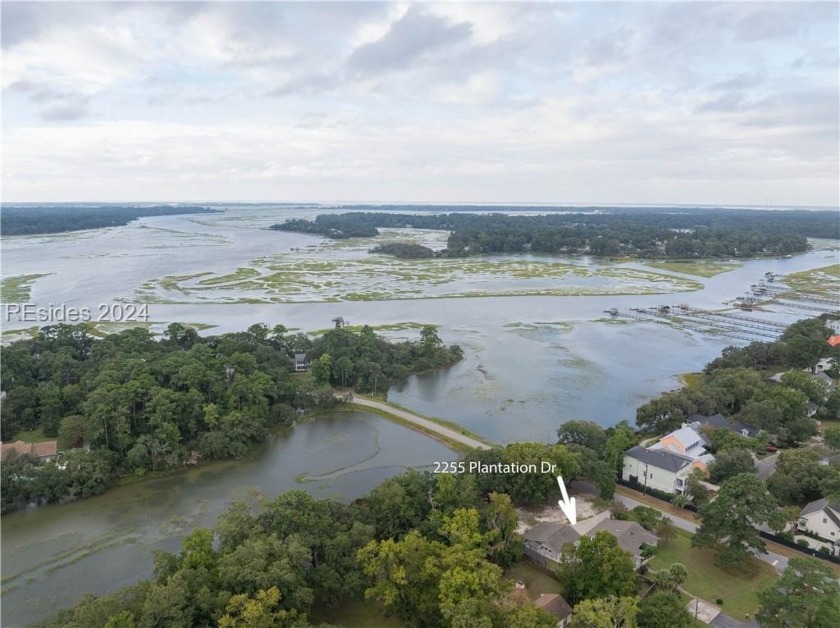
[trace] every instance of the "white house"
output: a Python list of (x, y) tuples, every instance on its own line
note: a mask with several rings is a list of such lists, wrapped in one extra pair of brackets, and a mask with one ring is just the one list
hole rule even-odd
[(800, 514), (797, 528), (810, 532), (830, 541), (840, 541), (840, 502), (830, 502), (824, 498), (812, 502), (805, 506)]
[(693, 469), (698, 468), (705, 473), (707, 469), (705, 462), (676, 452), (667, 448), (647, 449), (636, 446), (625, 452), (622, 474), (624, 481), (635, 482), (644, 486), (671, 494), (683, 494), (685, 486), (685, 481)]

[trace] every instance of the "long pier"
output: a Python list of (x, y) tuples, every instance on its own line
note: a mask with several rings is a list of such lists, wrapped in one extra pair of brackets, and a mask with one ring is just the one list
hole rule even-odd
[(641, 321), (668, 325), (676, 329), (695, 331), (711, 334), (722, 335), (751, 342), (759, 338), (776, 339), (781, 335), (781, 329), (785, 326), (773, 323), (766, 327), (758, 325), (753, 322), (741, 322), (739, 317), (732, 316), (732, 320), (721, 320), (715, 317), (715, 313), (676, 306), (674, 314), (670, 308), (666, 311), (642, 308), (632, 308), (630, 313), (613, 308), (605, 311), (613, 316)]

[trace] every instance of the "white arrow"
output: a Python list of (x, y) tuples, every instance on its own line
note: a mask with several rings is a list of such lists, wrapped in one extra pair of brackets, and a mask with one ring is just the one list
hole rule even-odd
[(558, 501), (559, 506), (569, 521), (572, 526), (576, 525), (577, 520), (576, 503), (575, 498), (569, 498), (565, 485), (561, 476), (557, 476), (557, 480), (562, 494), (562, 500)]

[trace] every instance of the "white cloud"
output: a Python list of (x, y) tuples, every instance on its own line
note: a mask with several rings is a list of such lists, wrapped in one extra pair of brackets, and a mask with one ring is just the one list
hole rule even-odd
[(64, 3), (4, 9), (4, 195), (8, 200), (267, 199), (495, 201), (764, 203), (768, 191), (778, 203), (837, 204), (838, 99), (836, 7), (738, 4), (365, 4), (219, 3), (97, 5)]

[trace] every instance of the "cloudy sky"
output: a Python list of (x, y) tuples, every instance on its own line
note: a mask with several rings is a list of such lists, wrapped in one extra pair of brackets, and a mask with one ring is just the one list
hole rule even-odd
[(398, 4), (386, 3), (2, 3), (3, 94), (3, 197), (5, 201), (309, 200), (334, 201), (633, 203), (690, 203), (772, 205), (839, 205), (838, 3), (768, 3)]

